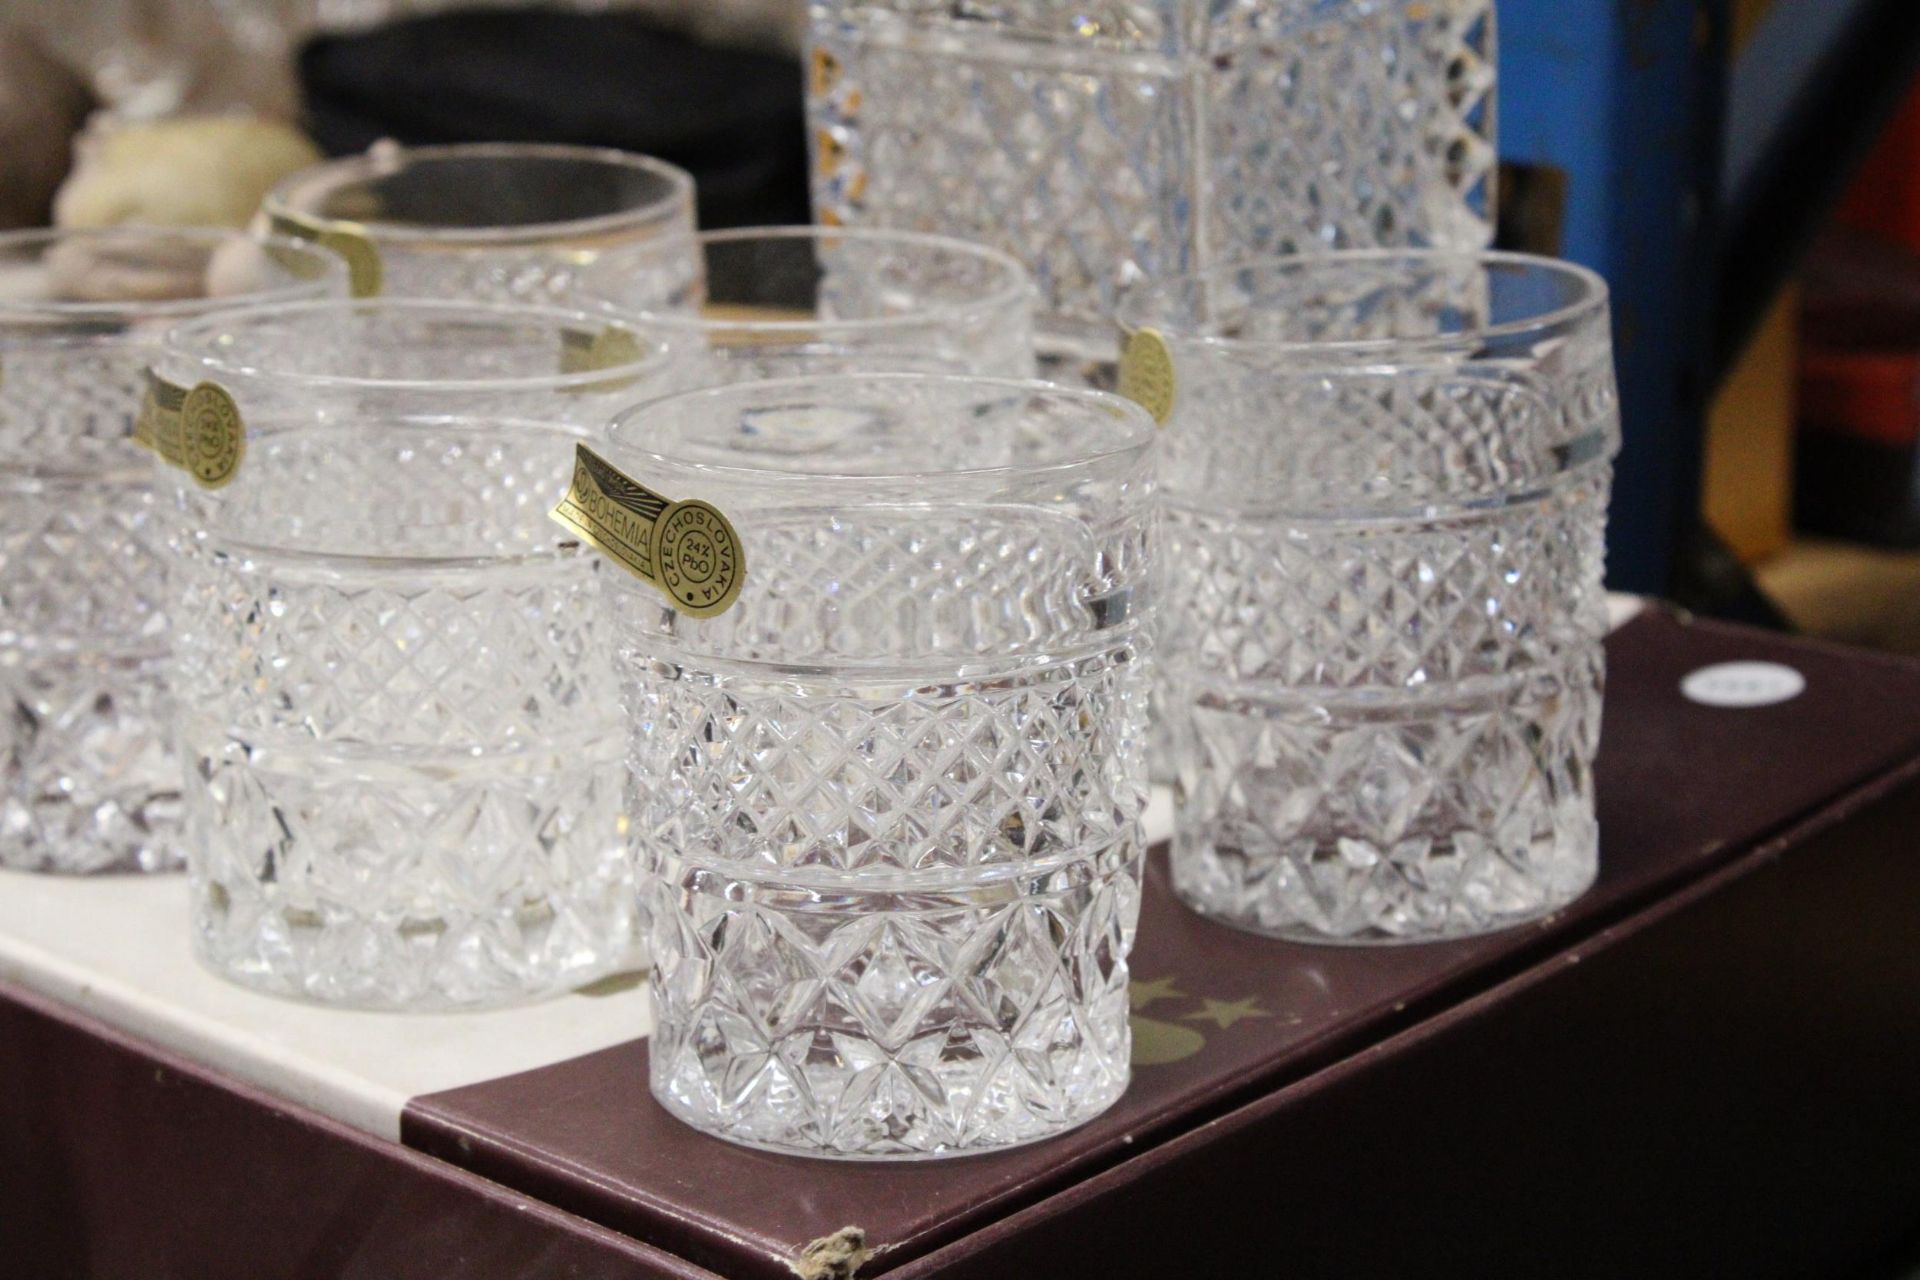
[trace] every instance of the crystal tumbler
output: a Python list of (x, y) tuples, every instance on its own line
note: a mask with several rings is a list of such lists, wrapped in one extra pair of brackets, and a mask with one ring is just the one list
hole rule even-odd
[[(1145, 415), (1116, 398), (1015, 381), (887, 374), (768, 382), (686, 393), (633, 411), (610, 434), (608, 460), (643, 485), (716, 505), (736, 523), (746, 577), (735, 607), (697, 620), (630, 579), (607, 591), (629, 714), (634, 823), (654, 965), (651, 1089), (667, 1110), (695, 1127), (745, 1145), (846, 1159), (932, 1157), (992, 1150), (1061, 1133), (1102, 1112), (1129, 1082), (1128, 965), (1140, 898), (1153, 431)], [(973, 440), (969, 458), (947, 451), (955, 435)]]
[(1041, 335), (1049, 355), (1109, 360), (1115, 292), (1133, 282), (1273, 253), (1383, 245), (1477, 249), (1491, 242), (1495, 169), (1494, 0), (1114, 0), (1069, 4), (1048, 0), (813, 0), (809, 101), (816, 209), (821, 222), (943, 232), (1006, 248), (1034, 272), (1042, 296)]
[(610, 306), (635, 318), (637, 330), (670, 351), (676, 385), (686, 389), (752, 380), (852, 372), (927, 372), (1022, 378), (1034, 374), (1032, 285), (1020, 264), (1000, 252), (945, 237), (904, 233), (788, 227), (732, 230), (658, 240), (609, 252), (580, 276), (580, 297), (591, 305)]
[(610, 248), (694, 230), (694, 189), (690, 175), (661, 161), (615, 150), (544, 144), (487, 143), (405, 148), (382, 143), (363, 155), (329, 162), (286, 178), (267, 196), (262, 210), (265, 221), (279, 233), (318, 241), (341, 254), (351, 264), (354, 294), (432, 297), (517, 303), (562, 301), (579, 269)]
[(1380, 253), (1271, 263), (1176, 282), (1136, 306), (1122, 377), (1166, 418), (1164, 699), (1176, 774), (1175, 888), (1198, 910), (1252, 930), (1308, 941), (1401, 941), (1472, 935), (1554, 911), (1582, 893), (1598, 871), (1592, 771), (1601, 708), (1605, 510), (1618, 434), (1604, 284), (1584, 270), (1535, 258)]
[(176, 864), (181, 768), (167, 746), (168, 697), (160, 675), (169, 635), (160, 586), (163, 549), (146, 458), (130, 439), (145, 388), (145, 371), (162, 331), (182, 318), (250, 300), (313, 297), (345, 291), (344, 271), (329, 254), (281, 240), (262, 245), (227, 232), (122, 230), (17, 233), (0, 236), (0, 867), (67, 872), (164, 869)]
[(566, 484), (574, 442), (618, 404), (644, 397), (660, 358), (624, 338), (626, 361), (561, 371), (590, 317), (535, 308), (385, 300), (235, 311), (169, 333), (155, 387), (219, 387), (244, 425), (244, 451), (229, 483), (214, 491), (171, 471), (181, 530), (169, 573), (195, 950), (220, 975), (274, 993), (363, 1008), (426, 1010), (491, 1006), (571, 989), (634, 961), (634, 880), (624, 845), (622, 728), (612, 656), (597, 614), (602, 564), (551, 526), (544, 513)]

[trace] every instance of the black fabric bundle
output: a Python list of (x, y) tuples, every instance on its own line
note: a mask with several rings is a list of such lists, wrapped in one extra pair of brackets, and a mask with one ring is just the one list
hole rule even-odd
[(808, 221), (807, 164), (800, 66), (787, 56), (707, 46), (631, 14), (487, 9), (409, 19), (362, 33), (315, 38), (299, 61), (310, 131), (333, 155), (359, 151), (382, 137), (413, 145), (468, 141), (540, 141), (611, 146), (659, 157), (688, 169), (698, 182), (700, 223), (709, 228)]

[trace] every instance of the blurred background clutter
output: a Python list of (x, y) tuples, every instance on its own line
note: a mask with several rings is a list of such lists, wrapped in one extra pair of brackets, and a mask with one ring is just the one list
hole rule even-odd
[[(1501, 244), (1571, 258), (1601, 270), (1614, 289), (1627, 442), (1613, 511), (1612, 585), (1671, 597), (1697, 611), (1920, 653), (1920, 93), (1920, 4), (1904, 0), (1507, 0), (1500, 7)], [(242, 223), (268, 184), (320, 153), (347, 154), (381, 141), (539, 140), (616, 146), (661, 157), (694, 173), (706, 228), (809, 221), (802, 93), (804, 0), (589, 0), (541, 5), (442, 0), (0, 0), (0, 224)]]

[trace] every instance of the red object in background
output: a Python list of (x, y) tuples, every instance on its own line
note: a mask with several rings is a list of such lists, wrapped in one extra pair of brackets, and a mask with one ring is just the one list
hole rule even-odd
[(1838, 223), (1920, 251), (1920, 87), (1916, 89), (1871, 154), (1836, 214)]
[(1877, 147), (1840, 210), (1836, 224), (1809, 253), (1803, 276), (1795, 524), (1802, 531), (1883, 546), (1920, 548), (1920, 94), (1915, 94)]
[(1920, 352), (1889, 352), (1830, 350), (1809, 348), (1802, 353), (1800, 369), (1800, 413), (1803, 426), (1813, 430), (1834, 431), (1893, 448), (1912, 448), (1920, 438)]
[(1827, 232), (1809, 254), (1803, 271), (1799, 415), (1804, 430), (1840, 433), (1893, 448), (1910, 448), (1920, 442), (1920, 252), (1850, 228)]
[(1804, 531), (1886, 546), (1920, 547), (1920, 86), (1916, 88), (1864, 164), (1836, 214), (1835, 224), (1809, 256), (1805, 274), (1799, 395), (1800, 430), (1796, 464), (1796, 525)]

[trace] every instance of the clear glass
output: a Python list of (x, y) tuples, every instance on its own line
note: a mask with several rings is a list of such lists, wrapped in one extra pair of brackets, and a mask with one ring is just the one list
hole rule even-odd
[(405, 148), (383, 144), (362, 155), (327, 163), (285, 178), (266, 198), (262, 211), (275, 230), (320, 237), (344, 235), (370, 248), (378, 263), (378, 292), (388, 295), (518, 303), (563, 302), (579, 270), (612, 248), (694, 231), (694, 181), (682, 170), (657, 160), (616, 150), (548, 144), (488, 143)]
[(1601, 719), (1605, 508), (1619, 432), (1604, 284), (1579, 267), (1517, 256), (1381, 253), (1264, 263), (1174, 282), (1129, 304), (1128, 324), (1158, 329), (1171, 359), (1177, 393), (1166, 429), (1164, 706), (1176, 778), (1175, 888), (1196, 909), (1245, 928), (1305, 941), (1386, 942), (1468, 936), (1552, 912), (1582, 893), (1598, 871), (1592, 764)]
[(821, 222), (944, 232), (1004, 248), (1029, 266), (1042, 293), (1040, 331), (1048, 355), (1096, 361), (1111, 357), (1111, 317), (1118, 291), (1134, 283), (1273, 253), (1391, 245), (1478, 249), (1491, 242), (1496, 166), (1494, 0), (1107, 0), (1073, 5), (1037, 0), (813, 0), (810, 111), (816, 211)]
[(889, 232), (851, 232), (792, 227), (731, 230), (660, 240), (611, 252), (581, 275), (580, 297), (594, 305), (617, 307), (644, 335), (669, 349), (678, 386), (688, 389), (754, 380), (851, 372), (923, 372), (1020, 378), (1034, 375), (1033, 287), (1020, 263), (999, 252), (945, 237)]
[(211, 379), (231, 391), (251, 419), (262, 412), (340, 422), (362, 415), (432, 416), (438, 414), (559, 421), (597, 430), (626, 405), (663, 393), (670, 380), (668, 353), (620, 316), (568, 307), (494, 304), (411, 298), (329, 299), (230, 308), (169, 332), (158, 371), (183, 388)]
[(130, 440), (145, 390), (145, 370), (166, 327), (184, 318), (250, 300), (311, 297), (345, 292), (344, 271), (331, 256), (284, 241), (263, 244), (227, 232), (124, 229), (0, 234), (0, 867), (54, 872), (153, 871), (177, 867), (181, 769), (166, 743), (169, 699), (161, 678), (169, 634), (160, 585), (164, 551), (145, 452)]
[(663, 399), (620, 420), (610, 438), (611, 460), (639, 481), (677, 499), (699, 497), (731, 515), (743, 545), (746, 585), (730, 613), (696, 622), (635, 580), (608, 590), (629, 713), (633, 817), (653, 959), (653, 1095), (686, 1123), (735, 1142), (803, 1155), (899, 1159), (984, 1152), (1061, 1133), (1105, 1110), (1129, 1082), (1128, 957), (1137, 923), (1143, 848), (1153, 429), (1143, 413), (1116, 398), (1013, 381), (881, 374), (744, 384)]
[(169, 569), (195, 949), (223, 977), (277, 994), (372, 1009), (433, 1010), (504, 1005), (573, 988), (635, 963), (634, 890), (624, 842), (622, 734), (612, 656), (597, 611), (603, 565), (546, 518), (571, 476), (573, 446), (617, 404), (644, 397), (660, 357), (564, 375), (557, 370), (570, 334), (603, 321), (570, 311), (382, 299), (234, 312), (170, 333), (159, 372), (184, 387), (211, 379), (231, 391), (248, 430), (244, 461), (227, 487), (207, 492), (170, 470), (181, 529)]

